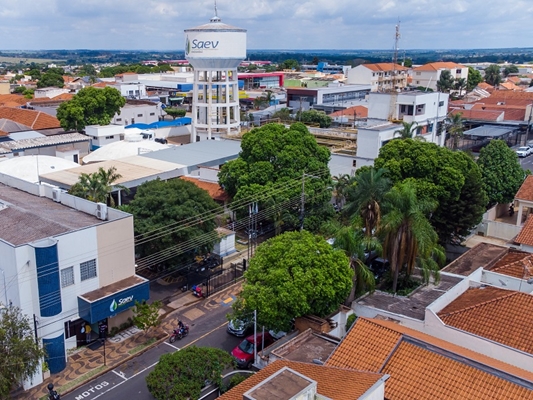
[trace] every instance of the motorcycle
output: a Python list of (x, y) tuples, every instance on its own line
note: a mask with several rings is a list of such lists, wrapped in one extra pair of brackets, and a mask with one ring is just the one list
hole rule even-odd
[(185, 325), (181, 328), (175, 329), (169, 339), (170, 344), (171, 343), (173, 343), (177, 340), (175, 339), (181, 340), (182, 338), (187, 336), (189, 332), (189, 326), (187, 325)]

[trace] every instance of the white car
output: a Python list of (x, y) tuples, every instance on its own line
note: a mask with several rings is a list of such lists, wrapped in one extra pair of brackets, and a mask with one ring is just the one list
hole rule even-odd
[(530, 155), (532, 151), (532, 149), (528, 146), (520, 146), (516, 151), (516, 155), (517, 153), (518, 157), (526, 157)]

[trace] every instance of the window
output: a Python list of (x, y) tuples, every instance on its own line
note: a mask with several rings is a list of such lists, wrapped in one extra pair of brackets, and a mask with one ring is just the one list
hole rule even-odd
[(155, 116), (155, 113), (151, 112), (153, 113), (150, 113), (150, 116)]
[(439, 107), (445, 106), (444, 105), (444, 101), (440, 101), (439, 103)]
[(356, 167), (356, 160), (352, 160), (352, 167)]
[(425, 112), (425, 104), (420, 104), (422, 105), (417, 105), (416, 108), (416, 115), (423, 115)]
[(81, 263), (80, 265), (80, 269), (81, 281), (85, 281), (85, 280), (93, 278), (97, 276), (96, 271), (96, 261), (97, 260), (93, 259), (86, 262)]
[(461, 74), (462, 70), (460, 69), (456, 69), (456, 74)]
[(61, 286), (62, 288), (73, 285), (75, 283), (74, 280), (74, 275), (73, 266), (67, 268), (65, 268), (61, 270)]
[(143, 117), (143, 114), (138, 114), (137, 117)]
[(416, 72), (416, 75), (421, 75), (421, 72)]
[(131, 90), (129, 91), (128, 92), (129, 95), (133, 95), (133, 90)]
[(114, 138), (113, 134), (112, 136), (106, 136), (105, 139), (113, 139)]
[(117, 122), (121, 122), (122, 120), (122, 118), (117, 118), (116, 120)]

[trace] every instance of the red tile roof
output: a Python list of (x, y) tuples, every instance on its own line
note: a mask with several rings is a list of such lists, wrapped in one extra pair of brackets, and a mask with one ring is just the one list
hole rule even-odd
[(269, 377), (284, 367), (287, 367), (317, 382), (317, 393), (333, 400), (353, 400), (357, 399), (370, 389), (384, 375), (379, 373), (364, 372), (299, 362), (282, 360), (278, 360), (264, 368), (218, 398), (221, 400), (243, 400), (243, 394)]
[(448, 399), (474, 400), (483, 399), (533, 399), (533, 391), (516, 384), (504, 375), (491, 374), (491, 369), (501, 370), (507, 374), (533, 382), (533, 374), (513, 366), (453, 344), (389, 321), (362, 318), (360, 317), (325, 365), (343, 368), (360, 369), (389, 374), (385, 387), (385, 399), (415, 399), (419, 400)]
[(515, 199), (533, 202), (533, 175), (528, 175), (523, 182), (515, 196)]
[(450, 70), (453, 69), (466, 68), (465, 66), (452, 62), (436, 62), (432, 63), (428, 63), (424, 65), (417, 67), (413, 68), (413, 71), (437, 71), (442, 69), (446, 69)]
[(531, 311), (533, 307), (533, 296), (529, 294), (487, 286), (476, 288), (470, 288), (458, 297), (437, 314), (446, 325), (447, 325), (528, 353), (533, 355), (533, 315)]
[(344, 110), (337, 111), (330, 114), (331, 117), (341, 116), (352, 117), (361, 118), (367, 118), (368, 116), (368, 108), (364, 106), (356, 105), (358, 106), (349, 107)]
[(31, 103), (47, 102), (60, 101), (66, 101), (71, 100), (74, 96), (73, 94), (69, 93), (63, 93), (61, 94), (51, 98), (45, 97), (33, 99), (32, 98)]
[(458, 113), (462, 114), (463, 119), (472, 119), (476, 120), (495, 121), (499, 120), (503, 113), (503, 111), (489, 111), (472, 109), (468, 110), (456, 109), (451, 111), (451, 114), (454, 115)]
[(499, 89), (502, 90), (520, 91), (524, 90), (522, 88), (516, 85), (512, 82), (504, 82), (499, 84)]
[(225, 202), (229, 197), (227, 193), (226, 193), (218, 183), (206, 182), (195, 178), (183, 176), (182, 175), (181, 179), (194, 183), (198, 187), (208, 192), (211, 198), (218, 201)]
[(485, 82), (481, 82), (479, 83), (478, 83), (477, 87), (484, 90), (493, 90), (494, 88), (495, 87)]
[(521, 279), (528, 279), (533, 276), (533, 254), (526, 252), (514, 250), (511, 249), (507, 254), (487, 269), (491, 271)]
[(8, 119), (27, 126), (33, 129), (40, 129), (59, 128), (60, 124), (58, 119), (46, 113), (38, 111), (7, 107), (0, 107), (0, 118)]
[(0, 95), (0, 106), (9, 107), (19, 107), (25, 105), (29, 100), (22, 95), (14, 94), (3, 94), (5, 95)]
[(533, 100), (533, 92), (529, 92), (521, 91), (520, 92), (508, 91), (505, 90), (501, 91), (496, 90), (491, 94), (490, 98), (496, 99), (495, 98), (507, 100), (512, 99), (527, 99), (531, 101)]
[(361, 64), (365, 67), (373, 71), (378, 72), (386, 72), (395, 70), (398, 71), (407, 71), (409, 68), (397, 64), (391, 63), (373, 63), (369, 64)]
[(531, 214), (527, 219), (520, 232), (516, 237), (514, 240), (517, 243), (529, 246), (533, 246), (533, 219)]

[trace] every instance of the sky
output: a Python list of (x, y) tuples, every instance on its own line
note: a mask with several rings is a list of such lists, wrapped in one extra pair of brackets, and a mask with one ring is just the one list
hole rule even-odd
[[(247, 29), (247, 49), (289, 49), (302, 50), (325, 49), (394, 49), (395, 25), (400, 21), (399, 49), (452, 49), (533, 47), (533, 0), (274, 0), (217, 0), (218, 15), (225, 24)], [(214, 14), (214, 0), (0, 0), (0, 50), (88, 49), (159, 50), (184, 50), (184, 30), (207, 23)]]

